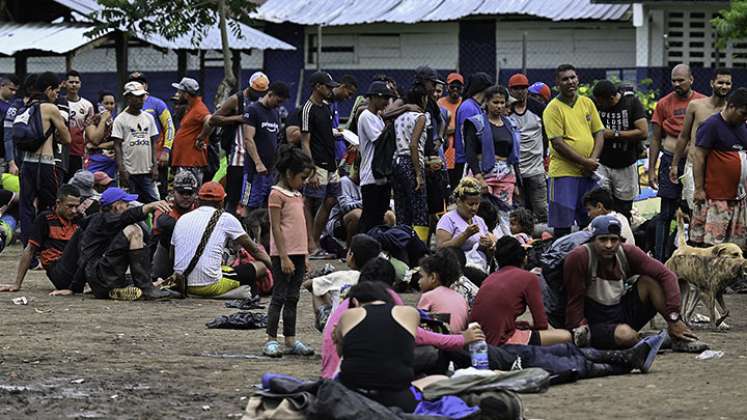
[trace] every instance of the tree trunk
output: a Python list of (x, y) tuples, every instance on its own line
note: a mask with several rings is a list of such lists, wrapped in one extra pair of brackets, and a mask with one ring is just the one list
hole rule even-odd
[(219, 26), (221, 34), (222, 51), (224, 63), (224, 78), (219, 85), (216, 91), (214, 102), (216, 108), (226, 99), (236, 87), (236, 78), (233, 69), (231, 53), (228, 38), (225, 0), (218, 0)]

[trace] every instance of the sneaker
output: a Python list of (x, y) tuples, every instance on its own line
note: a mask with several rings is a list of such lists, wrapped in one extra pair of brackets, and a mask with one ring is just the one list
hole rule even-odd
[(668, 335), (666, 331), (663, 331), (658, 334), (654, 336), (646, 337), (638, 343), (646, 343), (650, 348), (648, 353), (645, 358), (644, 362), (640, 368), (641, 373), (647, 373), (650, 369), (655, 359), (657, 354), (663, 343)]
[(300, 341), (296, 340), (292, 347), (286, 347), (285, 354), (294, 355), (306, 356), (310, 356), (314, 355), (314, 350), (308, 347)]
[(133, 301), (138, 300), (142, 296), (142, 292), (140, 288), (129, 286), (131, 287), (117, 288), (110, 290), (109, 294), (109, 298), (113, 300), (126, 301)]
[(335, 259), (337, 255), (326, 252), (322, 249), (319, 249), (307, 257), (311, 260), (328, 260)]
[(283, 354), (280, 349), (280, 344), (275, 339), (270, 341), (266, 342), (263, 350), (263, 355), (273, 358), (280, 358)]
[(696, 353), (700, 353), (704, 351), (709, 349), (709, 345), (699, 340), (693, 341), (689, 341), (678, 339), (671, 339), (672, 352)]

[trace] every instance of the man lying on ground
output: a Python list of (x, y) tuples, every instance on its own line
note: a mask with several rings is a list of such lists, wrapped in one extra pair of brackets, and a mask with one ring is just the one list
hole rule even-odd
[[(143, 223), (149, 215), (158, 210), (166, 213), (171, 209), (166, 201), (157, 201), (141, 206), (131, 207), (131, 203), (137, 199), (137, 195), (129, 194), (117, 187), (107, 188), (101, 196), (101, 212), (90, 217), (87, 221), (87, 226), (80, 238), (80, 265), (85, 271), (85, 278), (97, 298), (108, 298), (118, 300), (136, 300), (141, 298), (149, 300), (178, 297), (177, 293), (156, 288), (151, 281), (151, 265), (148, 250), (145, 246), (148, 229)], [(125, 276), (129, 268), (130, 276)]]
[[(37, 254), (48, 277), (56, 289), (68, 289), (70, 279), (60, 262), (66, 245), (78, 228), (80, 193), (77, 187), (65, 183), (58, 191), (56, 203), (53, 210), (44, 211), (37, 216), (32, 225), (27, 245), (22, 254), (18, 265), (15, 283), (11, 284), (0, 284), (0, 292), (14, 292), (20, 290), (33, 258)], [(76, 264), (75, 257), (71, 262), (74, 267)]]
[[(203, 184), (198, 193), (198, 208), (184, 215), (176, 222), (171, 240), (171, 258), (173, 262), (174, 272), (184, 274), (191, 266), (191, 272), (187, 273), (186, 280), (187, 292), (192, 295), (208, 298), (242, 298), (251, 297), (251, 289), (245, 287), (239, 290), (240, 286), (252, 286), (258, 278), (263, 278), (272, 265), (269, 256), (251, 240), (239, 221), (231, 214), (223, 211), (226, 194), (224, 189), (220, 184), (211, 181)], [(224, 276), (221, 269), (224, 245), (228, 239), (235, 241), (255, 258), (256, 262), (236, 266), (233, 270), (236, 275), (229, 278)], [(192, 261), (198, 250), (198, 246), (212, 221), (214, 227), (204, 246), (204, 250), (194, 264)]]

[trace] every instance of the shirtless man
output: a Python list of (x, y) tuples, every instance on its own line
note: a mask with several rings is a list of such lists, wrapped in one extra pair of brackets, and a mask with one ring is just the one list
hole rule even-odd
[(671, 182), (677, 184), (679, 174), (677, 169), (681, 158), (686, 154), (687, 158), (683, 175), (683, 199), (687, 200), (689, 207), (693, 208), (694, 185), (692, 167), (694, 148), (690, 148), (690, 142), (696, 137), (696, 133), (702, 122), (712, 115), (723, 110), (726, 103), (726, 98), (732, 90), (732, 76), (730, 70), (723, 68), (719, 68), (714, 71), (713, 77), (710, 83), (713, 92), (710, 97), (694, 100), (688, 104), (682, 131), (678, 139), (669, 175)]
[[(656, 234), (655, 257), (661, 261), (665, 261), (669, 253), (664, 250), (669, 234), (669, 227), (681, 199), (682, 189), (680, 185), (671, 183), (669, 177), (670, 168), (677, 145), (677, 139), (682, 131), (686, 112), (689, 103), (695, 99), (703, 98), (703, 95), (691, 89), (693, 78), (690, 68), (685, 64), (679, 64), (672, 69), (671, 80), (674, 90), (659, 101), (652, 119), (654, 133), (649, 150), (649, 183), (651, 187), (658, 190), (658, 195), (661, 199), (661, 209), (656, 226)], [(656, 167), (660, 151), (662, 152), (661, 163), (657, 173)], [(682, 168), (678, 168), (678, 172), (684, 170), (684, 163)]]

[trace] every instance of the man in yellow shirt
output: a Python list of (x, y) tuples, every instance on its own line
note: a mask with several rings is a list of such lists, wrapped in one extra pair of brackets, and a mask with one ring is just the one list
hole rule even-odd
[(557, 238), (569, 233), (575, 221), (580, 227), (585, 223), (587, 217), (582, 200), (584, 194), (598, 186), (592, 176), (599, 166), (598, 159), (602, 151), (604, 139), (604, 127), (592, 99), (577, 94), (578, 80), (575, 68), (569, 64), (562, 64), (556, 70), (556, 84), (559, 90), (559, 95), (550, 101), (543, 114), (543, 123), (551, 145), (550, 154), (548, 197), (548, 221)]

